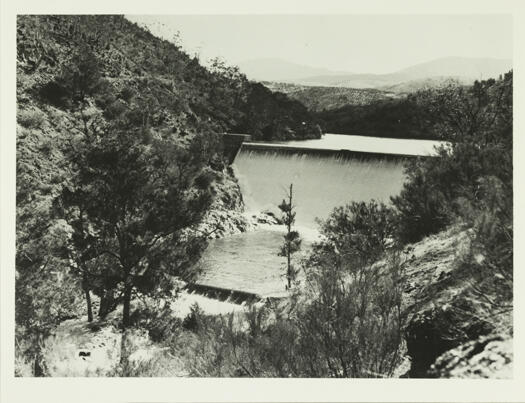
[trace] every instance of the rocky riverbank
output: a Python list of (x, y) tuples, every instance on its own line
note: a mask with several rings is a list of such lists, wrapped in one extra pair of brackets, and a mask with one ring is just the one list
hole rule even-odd
[(207, 235), (208, 239), (215, 239), (248, 231), (253, 230), (262, 225), (275, 225), (281, 223), (277, 211), (266, 211), (254, 213), (250, 213), (246, 212), (241, 189), (237, 180), (231, 167), (227, 167), (218, 177), (213, 184), (212, 189), (214, 197), (211, 207), (203, 219), (197, 230)]

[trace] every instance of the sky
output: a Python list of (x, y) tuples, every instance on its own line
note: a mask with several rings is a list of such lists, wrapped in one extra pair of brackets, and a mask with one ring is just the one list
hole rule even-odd
[(153, 34), (171, 40), (178, 31), (181, 46), (192, 55), (197, 53), (203, 62), (214, 57), (221, 57), (231, 65), (242, 61), (263, 58), (277, 58), (296, 63), (338, 71), (360, 73), (389, 73), (416, 64), (447, 56), (480, 57), (512, 59), (512, 20), (510, 15), (313, 15), (194, 15), (131, 16), (127, 15), (128, 19), (148, 27)]

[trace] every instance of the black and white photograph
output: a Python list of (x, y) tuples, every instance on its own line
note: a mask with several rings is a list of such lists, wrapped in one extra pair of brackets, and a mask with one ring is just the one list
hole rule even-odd
[(514, 285), (514, 119), (515, 22), (512, 14), (471, 10), (467, 13), (300, 13), (128, 13), (16, 13), (16, 56), (16, 100), (12, 147), (13, 226), (5, 225), (12, 236), (13, 261), (2, 267), (14, 280), (1, 286), (12, 294), (14, 330), (8, 341), (15, 349), (9, 359), (12, 378), (213, 378), (284, 378), (305, 379), (350, 378), (399, 379), (409, 386), (413, 379), (515, 380)]

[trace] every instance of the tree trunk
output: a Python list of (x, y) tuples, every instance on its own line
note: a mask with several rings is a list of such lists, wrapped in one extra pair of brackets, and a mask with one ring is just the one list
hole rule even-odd
[[(288, 240), (287, 255), (287, 271), (288, 289), (291, 289), (291, 279), (292, 275), (291, 270), (291, 242), (292, 241)], [(292, 199), (293, 195), (293, 184), (290, 184), (289, 196), (289, 200), (290, 212), (289, 210), (290, 217), (292, 216), (293, 210), (292, 212), (293, 203)], [(292, 223), (292, 219), (290, 218), (288, 222), (288, 235), (290, 235), (291, 231)]]
[(93, 320), (92, 306), (91, 301), (90, 292), (88, 288), (86, 288), (88, 287), (84, 288), (86, 300), (87, 308), (88, 322), (92, 322)]
[(115, 300), (114, 295), (114, 290), (106, 290), (103, 294), (100, 299), (99, 312), (99, 317), (100, 319), (104, 319), (107, 315), (109, 313), (113, 310), (115, 309), (119, 302)]
[(36, 349), (33, 368), (33, 373), (35, 377), (45, 377), (47, 374), (47, 369), (44, 355), (42, 349), (43, 342), (45, 337), (40, 332), (36, 337)]
[(85, 295), (86, 302), (87, 308), (88, 322), (92, 322), (93, 321), (93, 317), (91, 299), (87, 276), (85, 266), (84, 268), (84, 272), (82, 282), (82, 287), (84, 291)]
[(129, 362), (129, 356), (130, 350), (129, 352), (128, 333), (129, 329), (125, 328), (122, 331), (120, 354), (121, 352), (120, 361), (120, 365), (123, 372), (122, 372), (121, 376), (126, 376), (126, 372), (128, 371), (129, 367), (128, 368)]
[(288, 268), (287, 273), (288, 285), (288, 289), (291, 289), (291, 279), (292, 275), (291, 270), (291, 254), (289, 250), (288, 251), (288, 257), (287, 255), (288, 261)]
[(124, 297), (123, 304), (123, 327), (126, 328), (130, 325), (130, 304), (132, 287), (130, 275), (129, 274), (126, 278), (125, 283)]

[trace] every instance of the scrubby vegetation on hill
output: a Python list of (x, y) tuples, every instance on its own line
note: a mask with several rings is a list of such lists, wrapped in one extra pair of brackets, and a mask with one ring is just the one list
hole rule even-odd
[[(235, 67), (230, 67), (218, 60), (208, 69), (202, 66), (197, 58), (189, 56), (174, 44), (156, 37), (120, 16), (23, 16), (18, 19), (18, 30), (17, 46), (19, 67), (20, 67), (18, 96), (26, 97), (36, 95), (55, 106), (64, 107), (65, 88), (53, 79), (69, 59), (83, 47), (90, 50), (97, 58), (104, 79), (120, 90), (136, 88), (139, 83), (154, 79), (159, 87), (156, 91), (157, 96), (171, 99), (171, 113), (180, 120), (171, 122), (179, 126), (188, 121), (193, 125), (197, 123), (211, 127), (217, 132), (241, 131), (253, 129), (250, 133), (256, 138), (266, 135), (267, 139), (309, 138), (318, 137), (320, 133), (308, 111), (300, 104), (284, 97), (275, 96), (269, 91), (261, 91), (258, 84), (249, 82)], [(263, 103), (259, 108), (254, 102)]]
[(307, 107), (311, 111), (317, 112), (338, 109), (347, 105), (367, 105), (378, 101), (398, 97), (392, 92), (369, 88), (324, 87), (318, 86), (305, 86), (297, 84), (287, 83), (263, 82), (263, 84), (275, 92), (281, 92), (286, 94), (291, 98), (299, 101)]

